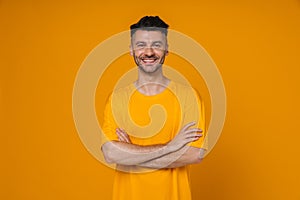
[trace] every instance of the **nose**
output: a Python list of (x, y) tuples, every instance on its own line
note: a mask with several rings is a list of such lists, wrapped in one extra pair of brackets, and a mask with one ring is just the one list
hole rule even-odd
[(145, 48), (145, 53), (144, 51), (145, 55), (150, 56), (152, 56), (154, 54), (153, 49), (152, 47), (149, 47)]

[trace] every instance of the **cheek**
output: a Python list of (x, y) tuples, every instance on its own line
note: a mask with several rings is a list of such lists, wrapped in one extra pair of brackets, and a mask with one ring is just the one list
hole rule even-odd
[(167, 54), (163, 51), (156, 51), (155, 54), (161, 58), (165, 56)]
[(133, 54), (133, 56), (137, 57), (141, 57), (139, 56), (143, 55), (143, 52), (139, 51), (134, 51)]

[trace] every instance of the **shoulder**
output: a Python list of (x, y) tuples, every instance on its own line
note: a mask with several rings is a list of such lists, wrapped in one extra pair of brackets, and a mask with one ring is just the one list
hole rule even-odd
[(117, 110), (119, 110), (124, 108), (127, 106), (128, 100), (130, 96), (131, 92), (130, 91), (132, 90), (132, 86), (128, 85), (128, 86), (116, 89), (111, 92), (108, 96), (106, 102), (106, 107), (109, 108), (114, 108)]
[(112, 91), (112, 93), (110, 95), (111, 99), (113, 97), (119, 97), (117, 98), (124, 97), (130, 96), (130, 95), (134, 90), (134, 86), (135, 85), (131, 84), (129, 85), (128, 85), (124, 87), (118, 88)]
[(132, 94), (132, 93), (134, 90), (134, 85), (133, 84), (120, 88), (114, 89), (109, 95), (106, 102), (111, 105), (121, 107), (125, 106), (128, 101), (128, 100)]
[(186, 98), (192, 96), (199, 96), (198, 92), (190, 85), (180, 83), (172, 81), (170, 84), (170, 88), (175, 94)]

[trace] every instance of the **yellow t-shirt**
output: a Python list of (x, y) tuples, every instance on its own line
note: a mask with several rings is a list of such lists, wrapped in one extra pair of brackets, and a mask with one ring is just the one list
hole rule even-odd
[[(111, 95), (107, 103), (104, 114), (104, 122), (102, 127), (106, 137), (103, 139), (103, 143), (109, 140), (118, 140), (117, 136), (115, 131), (117, 127), (122, 128), (128, 133), (133, 144), (142, 145), (165, 144), (171, 140), (185, 124), (193, 121), (197, 121), (197, 126), (203, 130), (203, 135), (205, 136), (205, 130), (204, 109), (202, 101), (194, 90), (190, 87), (175, 83), (171, 81), (166, 89), (162, 92), (153, 96), (148, 96), (144, 95), (137, 90), (133, 84), (129, 85), (128, 87), (117, 90)], [(189, 180), (188, 166), (178, 168), (154, 170), (142, 173), (126, 172), (116, 170), (114, 185), (113, 196), (113, 200), (154, 200), (187, 200), (191, 199)], [(204, 136), (197, 141), (188, 145), (200, 148), (205, 148)]]

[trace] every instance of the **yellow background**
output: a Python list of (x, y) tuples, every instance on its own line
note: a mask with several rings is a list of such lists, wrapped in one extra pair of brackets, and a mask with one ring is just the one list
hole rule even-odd
[(0, 199), (91, 199), (110, 199), (112, 189), (113, 171), (94, 159), (83, 146), (76, 132), (72, 116), (72, 90), (77, 71), (87, 54), (102, 41), (114, 34), (128, 29), (129, 25), (145, 15), (159, 15), (174, 29), (189, 35), (201, 44), (209, 53), (216, 63), (224, 80), (227, 96), (227, 115), (223, 133), (214, 149), (201, 164), (192, 168), (192, 187), (194, 199), (291, 199), (300, 200), (299, 122), (300, 116), (299, 98), (300, 70), (299, 50), (300, 42), (300, 2), (296, 0), (196, 1), (132, 1), (128, 2), (100, 1), (18, 1), (0, 0), (0, 82), (1, 158)]

